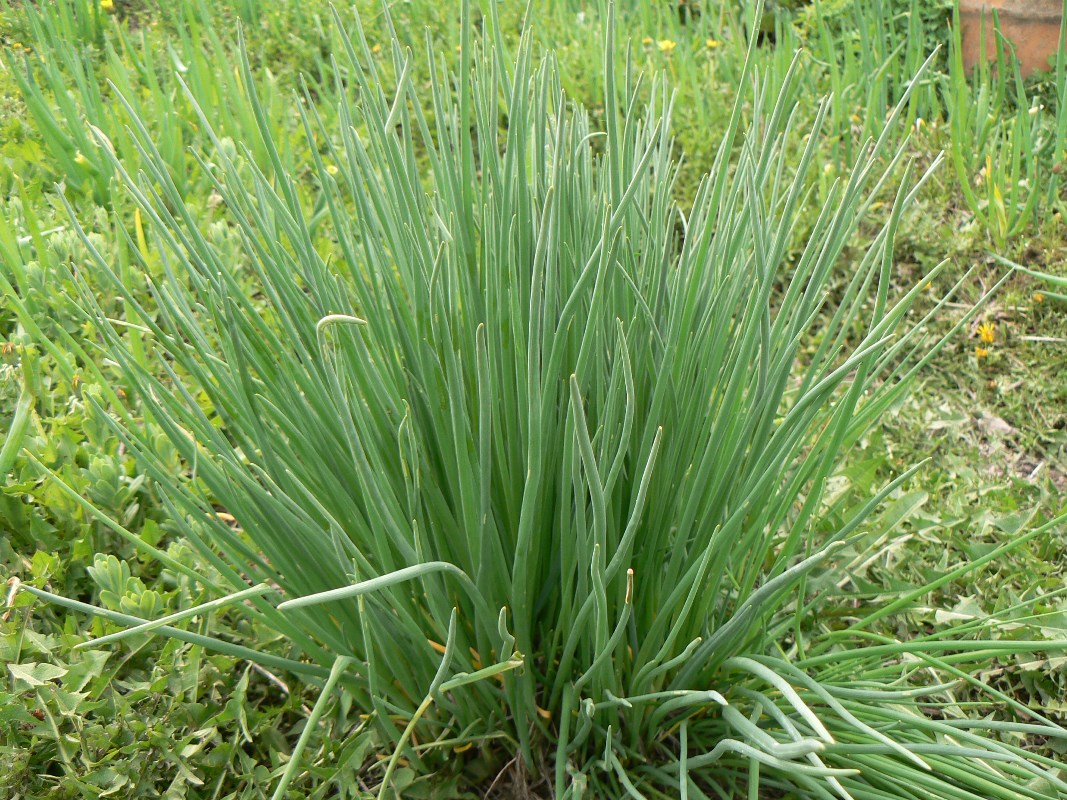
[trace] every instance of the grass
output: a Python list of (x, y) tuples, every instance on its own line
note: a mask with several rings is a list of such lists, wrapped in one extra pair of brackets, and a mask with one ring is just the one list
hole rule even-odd
[[(470, 21), (486, 41), (435, 7), (398, 7), (393, 47), (386, 18), (371, 10), (353, 63), (332, 64), (346, 49), (325, 8), (287, 6), (246, 35), (246, 63), (223, 33), (243, 12), (188, 4), (175, 27), (151, 26), (152, 10), (131, 10), (129, 29), (83, 5), (70, 20), (18, 8), (4, 15), (45, 64), (8, 65), (30, 113), (8, 118), (5, 247), (12, 421), (0, 461), (15, 459), (5, 493), (6, 561), (31, 590), (102, 605), (113, 622), (56, 613), (20, 594), (5, 633), (11, 735), (5, 780), (28, 796), (83, 796), (119, 786), (131, 796), (261, 796), (286, 781), (293, 796), (455, 793), (545, 777), (557, 793), (676, 795), (678, 773), (693, 772), (691, 791), (736, 796), (786, 790), (824, 797), (837, 779), (859, 797), (925, 781), (899, 749), (868, 739), (818, 690), (824, 686), (860, 720), (887, 724), (888, 694), (849, 695), (841, 681), (907, 677), (891, 660), (905, 646), (949, 681), (960, 667), (988, 683), (927, 689), (951, 730), (920, 722), (899, 744), (938, 761), (923, 736), (958, 735), (965, 711), (1058, 719), (1061, 526), (1041, 526), (1060, 509), (1063, 387), (1054, 350), (1063, 330), (1054, 287), (1015, 276), (973, 316), (972, 307), (1006, 272), (985, 250), (1046, 271), (1061, 263), (1058, 192), (1025, 193), (1019, 170), (1043, 177), (1056, 161), (1057, 104), (1029, 113), (1064, 83), (1000, 85), (986, 72), (966, 84), (951, 62), (935, 61), (900, 112), (915, 136), (899, 155), (883, 113), (901, 86), (855, 80), (884, 62), (917, 69), (927, 50), (895, 49), (861, 25), (858, 49), (831, 16), (809, 29), (776, 16), (775, 43), (750, 53), (759, 89), (746, 90), (744, 16), (725, 4), (681, 21), (671, 9), (644, 4), (617, 22), (636, 62), (669, 77), (636, 83), (622, 45), (600, 72), (615, 88), (580, 67), (604, 36), (602, 14), (556, 2), (534, 30), (560, 62), (535, 68), (531, 41), (520, 48), (519, 70), (478, 54), (512, 46), (521, 8)], [(980, 745), (1009, 759), (1000, 790), (972, 763), (917, 792), (1055, 796), (1053, 786), (1018, 788), (1021, 749), (1039, 732), (1017, 726)], [(532, 286), (516, 266), (491, 281), (498, 263), (540, 263), (544, 281), (571, 288), (580, 314), (556, 336), (530, 334), (564, 313), (564, 297)], [(450, 84), (421, 46), (421, 20), (438, 20), (438, 50), (453, 70), (481, 63), (477, 85)], [(121, 634), (118, 622), (169, 615), (185, 643)], [(996, 124), (975, 140), (950, 103), (974, 91)], [(359, 599), (275, 611), (275, 602), (355, 582)], [(906, 161), (913, 181), (943, 147), (952, 160), (889, 210)], [(877, 192), (841, 195), (857, 158), (886, 179)], [(717, 689), (731, 711), (706, 714), (714, 695), (633, 700), (637, 678), (648, 693)], [(237, 607), (216, 602), (252, 581), (283, 590)], [(319, 703), (302, 710), (294, 675), (314, 686), (331, 672), (345, 693), (307, 691)], [(319, 43), (278, 73), (261, 68), (295, 39)], [(839, 616), (805, 599), (850, 590), (858, 610)], [(569, 145), (528, 160), (519, 131)], [(917, 16), (860, 16), (858, 22), (914, 32)], [(76, 54), (63, 44), (90, 18), (96, 47)], [(309, 75), (303, 123), (289, 100), (297, 69)], [(740, 130), (789, 125), (793, 140), (741, 139)], [(690, 592), (703, 563), (714, 565), (721, 592)], [(829, 87), (822, 136), (801, 139)], [(177, 47), (189, 93), (175, 78), (161, 41)], [(874, 335), (879, 320), (904, 326), (903, 344)], [(975, 356), (978, 322), (995, 322), (994, 340)], [(676, 165), (666, 132), (669, 107), (685, 161)], [(798, 689), (799, 706), (766, 675), (768, 665)], [(796, 773), (806, 747), (822, 761), (810, 778)], [(72, 73), (84, 76), (66, 111), (58, 105)], [(73, 651), (86, 632), (122, 638)], [(909, 385), (884, 379), (907, 372), (919, 357), (926, 363)], [(807, 707), (837, 742), (818, 745)], [(562, 88), (589, 107), (588, 115), (559, 103)], [(398, 687), (374, 675), (410, 664)], [(818, 221), (821, 208), (839, 209), (839, 230)], [(815, 54), (789, 67), (801, 35)], [(882, 152), (866, 153), (858, 142), (885, 133)], [(114, 149), (94, 146), (83, 113)], [(744, 741), (751, 751), (714, 751), (722, 740)], [(294, 560), (289, 541), (321, 551)], [(975, 194), (962, 188), (989, 158)], [(477, 591), (450, 581), (457, 565)], [(800, 291), (806, 274), (828, 293)], [(364, 82), (356, 100), (340, 78)], [(724, 452), (738, 466), (710, 471)], [(947, 292), (973, 263), (976, 276)], [(834, 533), (856, 532), (835, 550)]]

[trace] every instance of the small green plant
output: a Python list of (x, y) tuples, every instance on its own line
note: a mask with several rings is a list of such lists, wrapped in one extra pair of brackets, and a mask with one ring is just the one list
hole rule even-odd
[[(893, 133), (908, 96), (828, 197), (800, 254), (786, 265), (827, 108), (821, 105), (811, 132), (795, 129), (796, 60), (779, 80), (780, 92), (739, 93), (713, 167), (686, 215), (675, 205), (669, 87), (634, 75), (617, 75), (610, 14), (605, 54), (602, 128), (563, 94), (551, 52), (537, 64), (527, 37), (509, 61), (491, 3), (479, 36), (464, 9), (458, 72), (451, 77), (431, 51), (428, 95), (413, 79), (414, 55), (394, 39), (387, 79), (357, 21), (354, 37), (339, 26), (338, 125), (321, 118), (310, 91), (293, 104), (306, 133), (316, 191), (310, 202), (285, 167), (246, 56), (236, 66), (265, 160), (224, 140), (192, 88), (187, 95), (211, 144), (198, 158), (242, 247), (223, 252), (129, 102), (139, 176), (100, 138), (101, 147), (153, 235), (161, 264), (151, 269), (146, 248), (127, 249), (149, 279), (149, 296), (134, 291), (87, 234), (88, 271), (123, 298), (123, 319), (107, 313), (86, 285), (80, 302), (151, 424), (116, 408), (110, 422), (161, 492), (173, 526), (200, 555), (202, 571), (97, 513), (111, 529), (212, 599), (158, 619), (96, 608), (27, 585), (32, 594), (133, 627), (108, 639), (155, 632), (324, 682), (289, 762), (276, 771), (275, 798), (305, 780), (301, 755), (338, 688), (343, 689), (391, 754), (364, 776), (380, 797), (391, 797), (400, 759), (419, 772), (464, 773), (453, 748), (476, 747), (483, 765), (520, 759), (530, 773), (544, 769), (557, 797), (733, 797), (788, 793), (809, 798), (1054, 798), (1067, 789), (1052, 760), (1026, 749), (1029, 734), (1062, 741), (1067, 733), (1031, 709), (1028, 724), (966, 716), (961, 688), (1006, 702), (968, 670), (987, 656), (1064, 646), (997, 639), (990, 619), (897, 642), (870, 630), (881, 619), (1047, 529), (1036, 529), (887, 604), (829, 624), (819, 615), (841, 601), (839, 559), (864, 550), (870, 517), (913, 473), (911, 468), (874, 495), (825, 491), (845, 453), (908, 388), (935, 348), (913, 307), (922, 283), (897, 297), (891, 289), (896, 228), (927, 176), (905, 166)], [(181, 627), (187, 619), (224, 606), (283, 636), (289, 645), (281, 657)], [(893, 208), (856, 257), (832, 307), (826, 289), (876, 200)], [(94, 566), (99, 581), (130, 588), (120, 561)], [(753, 83), (753, 35), (741, 84)]]
[[(239, 78), (232, 70), (217, 70), (217, 65), (228, 58), (225, 45), (215, 29), (219, 18), (199, 0), (184, 0), (171, 9), (181, 23), (174, 42), (164, 51), (149, 37), (149, 28), (132, 29), (127, 20), (111, 20), (93, 3), (26, 5), (23, 14), (31, 37), (23, 54), (4, 53), (4, 60), (48, 155), (54, 177), (65, 181), (71, 191), (88, 193), (97, 204), (112, 205), (111, 186), (115, 173), (100, 141), (111, 147), (128, 168), (136, 170), (138, 152), (127, 130), (131, 120), (114, 95), (120, 94), (136, 119), (146, 127), (183, 197), (209, 195), (211, 182), (201, 174), (197, 183), (190, 185), (187, 148), (199, 139), (193, 109), (187, 105), (181, 84), (192, 87), (202, 102), (215, 108), (215, 131), (252, 149), (260, 164), (269, 161), (256, 133), (256, 122), (242, 96)], [(293, 172), (298, 161), (288, 150), (284, 131), (300, 132), (270, 78), (260, 85), (264, 111), (273, 120), (272, 128), (286, 168)], [(78, 21), (89, 12), (104, 15), (97, 24), (111, 27), (111, 37), (77, 37)], [(320, 80), (324, 67), (320, 61), (318, 73), (308, 79)]]
[[(969, 207), (996, 247), (1002, 251), (1009, 240), (1026, 231), (1042, 197), (1042, 155), (1054, 152), (1056, 136), (1045, 126), (1041, 106), (1031, 106), (1017, 62), (1010, 55), (1010, 44), (1002, 35), (994, 12), (994, 35), (997, 41), (995, 65), (981, 58), (969, 78), (963, 65), (958, 8), (954, 18), (949, 77), (945, 85), (945, 104), (952, 134), (951, 155), (962, 193)], [(983, 40), (978, 50), (985, 52)]]
[[(909, 98), (905, 123), (910, 127), (918, 118), (929, 118), (941, 112), (933, 75), (936, 68), (919, 73), (923, 63), (932, 53), (938, 53), (950, 14), (951, 3), (944, 0), (897, 0), (873, 4), (857, 0), (837, 0), (833, 2), (803, 3), (794, 23), (801, 40), (811, 48), (826, 71), (834, 95), (832, 130), (847, 133), (852, 125), (861, 126), (864, 134), (877, 136), (885, 125), (887, 112), (907, 90)], [(843, 134), (842, 146), (849, 162), (853, 157), (850, 151), (854, 137)], [(917, 86), (908, 86), (913, 78), (919, 81)]]

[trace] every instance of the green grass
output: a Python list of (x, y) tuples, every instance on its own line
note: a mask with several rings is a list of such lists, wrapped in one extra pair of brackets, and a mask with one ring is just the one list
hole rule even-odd
[[(654, 167), (635, 169), (641, 137), (653, 135), (625, 105), (617, 113), (590, 53), (601, 53), (604, 17), (594, 8), (545, 3), (532, 35), (557, 56), (547, 87), (557, 84), (590, 108), (561, 118), (607, 135), (587, 155), (620, 160), (607, 179), (591, 160), (557, 158), (571, 192), (545, 196), (513, 141), (493, 134), (502, 108), (511, 108), (506, 90), (492, 112), (474, 118), (478, 136), (436, 127), (461, 109), (451, 91), (426, 116), (428, 141), (414, 124), (409, 148), (370, 138), (369, 162), (344, 132), (331, 53), (341, 59), (343, 48), (324, 6), (285, 4), (278, 14), (184, 4), (180, 15), (118, 3), (117, 16), (72, 3), (75, 16), (50, 16), (49, 7), (5, 9), (5, 39), (30, 45), (29, 61), (9, 60), (1, 184), (7, 189), (1, 246), (8, 301), (0, 325), (10, 343), (2, 387), (11, 466), (0, 521), (11, 532), (0, 544), (8, 570), (36, 588), (147, 620), (192, 607), (265, 576), (293, 594), (340, 585), (435, 557), (465, 568), (484, 597), (483, 609), (434, 572), (419, 578), (428, 604), (404, 582), (361, 597), (376, 625), (391, 631), (393, 612), (405, 614), (401, 631), (368, 644), (349, 610), (332, 620), (308, 608), (297, 627), (260, 598), (255, 609), (206, 608), (177, 627), (208, 638), (164, 643), (136, 634), (117, 645), (71, 650), (86, 634), (117, 634), (123, 627), (31, 603), (26, 593), (5, 625), (4, 780), (15, 796), (94, 796), (116, 786), (127, 796), (266, 797), (286, 772), (293, 796), (366, 796), (397, 751), (391, 782), (405, 797), (483, 790), (506, 767), (497, 789), (546, 778), (571, 789), (591, 780), (593, 796), (624, 796), (623, 773), (651, 794), (671, 784), (660, 762), (642, 766), (634, 742), (648, 742), (665, 764), (678, 757), (680, 730), (622, 703), (590, 712), (578, 695), (594, 701), (629, 686), (639, 670), (630, 660), (663, 648), (665, 630), (632, 642), (630, 629), (656, 632), (664, 588), (687, 585), (683, 566), (705, 520), (737, 519), (747, 538), (713, 548), (727, 592), (702, 594), (671, 635), (679, 644), (716, 629), (766, 580), (841, 529), (876, 492), (928, 454), (933, 461), (885, 498), (856, 530), (862, 535), (822, 563), (848, 573), (816, 571), (768, 607), (767, 625), (733, 625), (745, 632), (732, 652), (785, 656), (835, 686), (844, 676), (892, 674), (861, 646), (839, 650), (850, 625), (872, 614), (871, 631), (904, 642), (924, 632), (934, 638), (908, 646), (937, 654), (947, 623), (970, 621), (964, 636), (1003, 640), (964, 657), (997, 693), (961, 685), (929, 699), (947, 702), (942, 714), (1062, 718), (1062, 671), (1055, 657), (1062, 638), (1062, 527), (1031, 537), (1063, 505), (1065, 316), (1054, 287), (1017, 274), (981, 310), (981, 317), (962, 317), (1006, 271), (988, 250), (1043, 272), (1063, 273), (1057, 174), (1061, 78), (1016, 85), (981, 74), (968, 89), (948, 55), (934, 63), (901, 113), (915, 133), (898, 164), (876, 155), (872, 167), (889, 171), (855, 236), (837, 238), (824, 259), (828, 306), (821, 297), (775, 319), (802, 319), (813, 311), (826, 331), (781, 342), (766, 375), (815, 374), (836, 363), (834, 329), (846, 355), (862, 343), (872, 306), (861, 306), (860, 289), (885, 302), (903, 298), (945, 256), (953, 261), (908, 303), (924, 316), (972, 265), (978, 267), (921, 332), (933, 342), (955, 325), (963, 326), (926, 364), (907, 395), (869, 373), (867, 414), (846, 423), (848, 403), (821, 410), (850, 446), (842, 463), (833, 444), (808, 449), (804, 432), (819, 426), (818, 416), (796, 427), (798, 438), (766, 459), (793, 476), (828, 477), (823, 494), (804, 489), (799, 503), (722, 475), (690, 495), (692, 536), (680, 535), (671, 486), (697, 485), (695, 441), (670, 439), (668, 423), (652, 468), (641, 530), (658, 530), (674, 553), (635, 549), (632, 593), (625, 576), (604, 558), (605, 594), (596, 587), (595, 552), (611, 551), (621, 536), (657, 427), (653, 399), (666, 390), (650, 343), (670, 328), (671, 307), (634, 301), (636, 287), (657, 285), (653, 253), (695, 258), (677, 239), (680, 202), (691, 233), (712, 211), (735, 223), (744, 243), (721, 251), (722, 264), (754, 259), (758, 241), (784, 276), (803, 268), (806, 242), (822, 238), (816, 214), (834, 195), (834, 180), (849, 176), (864, 136), (882, 134), (886, 108), (929, 49), (894, 48), (893, 39), (924, 21), (903, 2), (891, 18), (859, 15), (847, 3), (828, 11), (820, 27), (810, 16), (776, 17), (776, 42), (752, 53), (766, 100), (742, 104), (733, 123), (729, 105), (741, 81), (747, 40), (737, 7), (710, 4), (683, 23), (670, 5), (641, 4), (619, 11), (619, 40), (629, 40), (636, 68), (667, 73), (678, 148), (687, 155), (675, 172), (663, 143), (656, 144)], [(539, 377), (557, 388), (534, 405), (531, 385), (505, 380), (507, 359), (478, 354), (531, 352), (525, 305), (497, 304), (501, 318), (485, 317), (490, 283), (475, 292), (457, 264), (489, 275), (484, 241), (530, 260), (538, 252), (534, 209), (568, 203), (561, 217), (586, 223), (558, 229), (578, 254), (595, 246), (624, 186), (623, 167), (641, 178), (612, 253), (628, 269), (622, 283), (594, 281), (576, 328), (558, 346), (563, 365)], [(736, 662), (674, 668), (701, 688), (737, 685), (729, 700), (744, 711), (765, 708), (755, 732), (740, 719), (699, 714), (684, 725), (688, 750), (709, 751), (729, 731), (766, 750), (776, 717), (765, 699), (788, 715), (799, 713)], [(725, 198), (737, 186), (732, 205), (697, 193), (698, 177), (714, 166), (722, 135), (768, 121), (769, 105), (786, 84), (794, 46), (807, 42), (788, 97), (798, 100), (792, 146), (771, 141), (726, 150), (733, 172), (718, 167)], [(412, 50), (408, 98), (430, 98), (430, 62), (423, 54), (422, 25), (434, 25), (436, 48), (456, 70), (459, 16), (451, 5), (405, 4), (392, 9), (397, 37)], [(508, 146), (497, 169), (529, 185), (528, 225), (466, 223), (472, 196), (500, 178), (472, 167), (493, 162), (476, 142), (496, 140)], [(315, 557), (316, 572), (289, 579), (280, 544), (268, 544), (280, 520), (297, 535), (335, 523), (367, 560), (335, 567), (334, 549)], [(756, 301), (736, 285), (706, 317), (722, 325), (734, 315), (742, 328), (706, 328), (707, 341), (722, 341), (724, 366), (762, 352)], [(450, 254), (434, 271), (404, 236), (366, 237), (355, 224), (374, 199), (406, 186), (413, 205), (394, 218)], [(383, 664), (407, 663), (406, 685), (383, 688), (370, 720), (358, 715), (370, 700), (366, 673), (343, 672), (344, 695), (315, 689), (340, 654)], [(951, 161), (903, 205), (895, 229), (891, 272), (882, 272), (880, 231), (904, 162), (914, 160), (913, 176), (944, 148)], [(692, 768), (724, 774), (723, 797), (768, 790), (794, 770), (735, 756)], [(509, 671), (431, 699), (403, 749), (395, 749), (413, 711), (452, 673), (438, 672), (440, 654), (424, 642), (448, 645), (453, 603), (458, 613), (448, 669), (477, 673), (495, 659)], [(569, 465), (543, 479), (526, 518), (534, 545), (548, 549), (520, 566), (507, 532), (521, 530), (524, 457), (540, 451), (542, 462)], [(791, 212), (774, 201), (801, 168), (801, 131), (811, 125), (817, 96), (834, 89), (822, 136), (814, 138), (807, 192)], [(358, 62), (378, 67), (387, 86), (403, 70), (377, 8), (364, 9), (368, 48)], [(759, 400), (757, 376), (735, 385), (749, 410), (732, 416), (756, 426), (790, 408), (797, 388)], [(344, 482), (342, 438), (327, 433), (339, 407), (373, 455), (364, 471)], [(407, 107), (377, 98), (373, 79), (361, 100), (342, 105), (355, 120), (410, 122)], [(348, 395), (373, 374), (376, 404), (336, 406), (329, 370), (307, 370), (323, 347)], [(851, 615), (791, 602), (834, 584), (860, 599)], [(732, 417), (702, 413), (686, 394), (669, 395), (670, 418), (682, 431)], [(320, 113), (309, 142), (290, 99), (298, 72), (308, 75), (310, 103)], [(866, 756), (864, 774), (842, 780), (870, 787), (873, 774), (890, 783), (898, 762), (887, 751)], [(338, 282), (336, 266), (375, 263), (383, 284), (396, 286), (386, 306), (356, 270)], [(193, 260), (167, 233), (184, 207), (201, 232)], [(992, 127), (973, 135), (952, 103), (973, 91)], [(246, 76), (218, 64), (237, 64), (231, 32), (238, 18), (259, 23), (246, 29), (249, 62)], [(437, 342), (420, 357), (420, 370), (399, 370), (392, 342)], [(119, 174), (144, 170), (163, 201), (130, 197)], [(856, 732), (816, 694), (801, 690), (839, 740)], [(496, 612), (505, 604), (523, 667), (511, 669)], [(210, 536), (240, 558), (241, 581), (196, 539)], [(566, 582), (548, 568), (556, 556), (553, 535), (581, 530), (573, 551), (559, 553)], [(103, 338), (113, 357), (96, 352), (100, 318), (137, 320), (142, 330), (124, 326)], [(283, 490), (265, 494), (242, 477), (256, 459)], [(305, 375), (299, 388), (268, 379), (279, 353), (289, 353), (288, 375)], [(326, 314), (357, 313), (372, 324), (357, 332), (345, 324), (312, 324)], [(509, 49), (523, 10), (500, 9), (500, 33)], [(417, 558), (405, 557), (403, 529), (409, 517), (420, 519)], [(996, 323), (996, 340), (976, 359), (977, 322)], [(672, 372), (714, 363), (715, 348), (678, 361)], [(782, 166), (784, 183), (776, 196), (759, 153)], [(324, 422), (293, 438), (293, 408)], [(300, 695), (321, 699), (317, 726), (306, 726)], [(751, 284), (774, 299), (790, 297), (783, 279)], [(550, 766), (561, 741), (581, 740), (562, 763), (562, 777)], [(345, 260), (336, 249), (348, 238), (353, 253), (380, 237), (380, 248)], [(450, 327), (404, 313), (408, 297)], [(114, 145), (117, 161), (92, 143), (91, 123)], [(276, 427), (258, 428), (258, 397), (273, 397), (267, 416)], [(729, 515), (746, 494), (764, 516)], [(280, 449), (297, 467), (292, 477), (261, 443)], [(647, 78), (636, 92), (635, 110), (661, 85)], [(219, 187), (190, 153), (204, 153), (215, 164)], [(464, 724), (464, 719), (497, 718), (488, 735)], [(133, 439), (109, 425), (94, 405), (123, 420)], [(163, 403), (179, 383), (192, 389), (184, 403)], [(459, 411), (437, 407), (429, 397), (464, 398)], [(890, 79), (864, 84), (856, 79), (885, 65)], [(615, 74), (625, 84), (627, 48), (618, 46)], [(491, 93), (468, 95), (468, 109), (489, 108)], [(755, 223), (739, 198), (763, 197)], [(184, 296), (203, 311), (193, 316), (174, 315)], [(532, 405), (540, 406), (541, 437), (530, 438)], [(545, 657), (576, 640), (566, 665)], [(833, 745), (821, 757), (835, 765), (851, 757)], [(195, 451), (176, 424), (212, 445)], [(79, 239), (54, 181), (87, 235)], [(257, 86), (263, 114), (247, 104), (248, 87)], [(160, 370), (153, 354), (163, 345), (172, 375)], [(1048, 192), (1030, 193), (1018, 181), (1024, 173)], [(1034, 746), (1022, 729), (1004, 745)], [(219, 263), (226, 287), (200, 265)], [(435, 216), (421, 191), (438, 188)], [(514, 752), (526, 750), (525, 767), (507, 766)], [(291, 270), (324, 279), (292, 284)], [(744, 444), (741, 428), (714, 435)], [(952, 570), (997, 554), (983, 569)], [(198, 120), (189, 94), (212, 112)], [(80, 37), (93, 45), (76, 53), (67, 43)], [(374, 332), (376, 319), (392, 318), (388, 332)], [(268, 348), (270, 330), (291, 333)], [(631, 119), (611, 138), (610, 121)], [(189, 96), (174, 77), (180, 62)], [(301, 730), (301, 758), (289, 756)]]

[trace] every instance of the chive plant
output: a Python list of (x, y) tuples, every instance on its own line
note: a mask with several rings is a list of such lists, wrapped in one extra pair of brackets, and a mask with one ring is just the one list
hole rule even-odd
[[(1041, 200), (1055, 198), (1043, 192), (1041, 162), (1051, 153), (1053, 159), (1058, 158), (1056, 147), (1062, 127), (1058, 120), (1051, 125), (1045, 123), (1039, 102), (1028, 98), (1018, 63), (1011, 54), (1011, 44), (1002, 36), (995, 12), (990, 36), (995, 37), (996, 67), (985, 59), (979, 59), (970, 78), (964, 69), (958, 8), (955, 8), (949, 62), (950, 69), (944, 92), (952, 138), (951, 154), (959, 185), (967, 204), (998, 250), (1003, 251), (1009, 240), (1027, 230)], [(985, 27), (979, 35), (979, 52), (986, 52)], [(1062, 65), (1057, 67), (1056, 86), (1064, 86)], [(1055, 172), (1048, 177), (1055, 183)]]
[[(112, 153), (110, 162), (140, 210), (163, 269), (147, 290), (129, 286), (84, 236), (93, 270), (123, 298), (126, 319), (112, 323), (89, 290), (81, 301), (148, 422), (120, 409), (108, 417), (150, 476), (203, 567), (194, 569), (108, 520), (111, 528), (203, 586), (208, 602), (155, 621), (98, 610), (117, 622), (253, 658), (324, 684), (322, 694), (274, 793), (279, 799), (301, 775), (300, 755), (335, 691), (344, 691), (375, 727), (388, 754), (366, 777), (384, 798), (401, 757), (418, 771), (456, 770), (451, 748), (466, 741), (502, 763), (514, 756), (551, 783), (556, 797), (589, 797), (1054, 798), (1067, 788), (1049, 759), (1027, 751), (1025, 737), (1066, 735), (1035, 711), (1026, 724), (960, 716), (959, 692), (989, 692), (968, 669), (991, 654), (1027, 650), (1033, 643), (1002, 642), (983, 624), (897, 642), (877, 624), (936, 585), (824, 626), (819, 612), (838, 603), (838, 554), (859, 549), (871, 515), (915, 470), (849, 507), (823, 495), (846, 451), (908, 387), (934, 348), (912, 306), (922, 289), (892, 290), (894, 233), (925, 177), (905, 166), (892, 119), (830, 193), (801, 251), (789, 253), (827, 109), (821, 105), (812, 130), (797, 130), (797, 60), (776, 81), (761, 81), (749, 65), (714, 165), (685, 215), (674, 202), (670, 87), (615, 69), (610, 5), (604, 54), (602, 126), (564, 96), (551, 52), (536, 62), (527, 36), (509, 60), (490, 4), (478, 34), (465, 9), (457, 73), (430, 50), (428, 86), (414, 83), (414, 55), (394, 40), (389, 70), (376, 63), (357, 17), (352, 36), (337, 18), (336, 124), (325, 122), (310, 91), (293, 103), (311, 145), (313, 191), (285, 169), (246, 57), (237, 65), (258, 138), (235, 148), (216, 134), (212, 112), (188, 94), (212, 145), (197, 157), (243, 247), (237, 259), (220, 251), (131, 105), (138, 173)], [(228, 604), (284, 637), (288, 651), (267, 653), (183, 630), (183, 620)], [(876, 200), (892, 209), (877, 226), (869, 219)], [(92, 608), (29, 587), (36, 594), (86, 611)], [(176, 476), (169, 456), (176, 450), (186, 468)]]

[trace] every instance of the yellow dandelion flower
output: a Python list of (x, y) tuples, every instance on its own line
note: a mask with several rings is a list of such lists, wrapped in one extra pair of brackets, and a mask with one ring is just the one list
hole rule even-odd
[(975, 349), (975, 355), (977, 359), (981, 359), (987, 357), (989, 354), (989, 349), (985, 348), (978, 344)]
[(980, 339), (983, 343), (990, 344), (994, 342), (995, 338), (995, 327), (993, 323), (985, 322), (978, 326), (978, 332)]
[(712, 50), (717, 48), (721, 46), (722, 42), (716, 39), (712, 38), (708, 38), (706, 41), (706, 45), (707, 49)]
[(643, 45), (647, 46), (652, 44), (654, 40), (650, 37), (645, 36), (642, 41)]
[(100, 6), (101, 10), (111, 12), (114, 8), (114, 0), (100, 0)]
[(1032, 299), (1035, 304), (1042, 304), (1045, 300), (1045, 295), (1041, 292), (1035, 292)]
[(379, 53), (382, 49), (380, 44), (374, 44), (371, 49), (371, 52), (375, 54)]
[(667, 39), (657, 41), (657, 46), (660, 51), (666, 54), (671, 54), (676, 47), (676, 41)]

